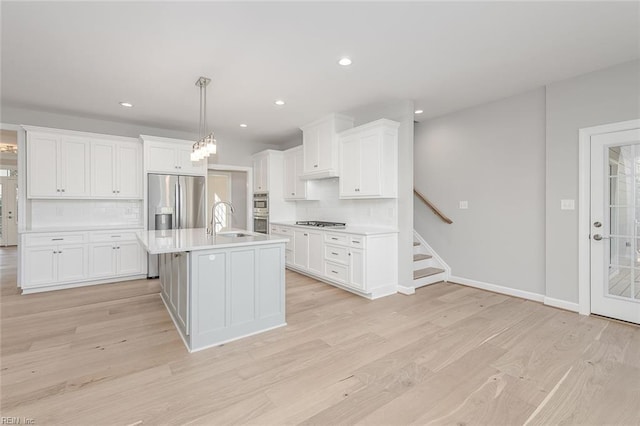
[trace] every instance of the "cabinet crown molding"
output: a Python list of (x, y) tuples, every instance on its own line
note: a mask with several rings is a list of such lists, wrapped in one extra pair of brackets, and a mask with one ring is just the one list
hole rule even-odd
[(335, 113), (329, 115), (319, 119), (300, 127), (301, 130), (304, 131), (310, 127), (313, 127), (326, 122), (334, 120), (337, 121), (343, 121), (350, 122), (352, 126), (354, 121), (353, 117)]
[(25, 125), (21, 125), (20, 127), (29, 133), (44, 133), (68, 136), (83, 137), (83, 138), (107, 140), (119, 142), (139, 143), (139, 139), (135, 137), (130, 137), (97, 133), (53, 128)]
[(386, 119), (379, 119), (359, 126), (348, 129), (338, 133), (338, 137), (346, 136), (368, 130), (369, 129), (376, 128), (385, 127), (391, 130), (396, 130), (400, 127), (400, 123), (392, 120)]
[(157, 142), (171, 144), (180, 144), (192, 146), (195, 142), (195, 141), (180, 139), (170, 138), (157, 136), (147, 135), (140, 135), (139, 138), (142, 142)]

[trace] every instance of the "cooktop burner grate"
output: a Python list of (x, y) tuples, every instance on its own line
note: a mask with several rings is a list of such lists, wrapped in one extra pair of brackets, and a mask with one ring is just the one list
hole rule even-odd
[(333, 222), (319, 221), (296, 221), (296, 224), (299, 225), (319, 227), (328, 228), (342, 229), (346, 228), (346, 223)]

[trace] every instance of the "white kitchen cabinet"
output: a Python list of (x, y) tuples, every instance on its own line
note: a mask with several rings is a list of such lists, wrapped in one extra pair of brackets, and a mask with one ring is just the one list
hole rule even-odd
[(284, 199), (289, 200), (314, 200), (319, 198), (315, 191), (314, 182), (306, 179), (302, 179), (303, 171), (303, 147), (300, 146), (284, 151)]
[(304, 229), (294, 229), (294, 247), (293, 266), (300, 268), (304, 270), (307, 270), (309, 266), (309, 231)]
[(291, 229), (293, 233), (293, 260), (287, 263), (287, 267), (363, 296), (373, 299), (395, 293), (397, 286), (397, 233), (392, 231), (366, 234), (357, 234), (299, 226), (289, 226), (273, 223), (271, 227), (272, 233), (285, 236), (284, 229)]
[(323, 257), (324, 241), (324, 237), (323, 232), (319, 231), (308, 231), (308, 269), (311, 273), (318, 274), (322, 274), (324, 267)]
[(287, 238), (288, 240), (285, 245), (285, 262), (287, 266), (292, 265), (294, 258), (294, 249), (295, 245), (294, 238), (294, 229), (291, 227), (279, 225), (272, 224), (270, 227), (270, 234), (281, 237)]
[(146, 262), (146, 253), (137, 239), (135, 230), (127, 230), (66, 232), (52, 233), (30, 233), (21, 235), (21, 247), (22, 277), (20, 284), (24, 293), (71, 287), (136, 278), (145, 274)]
[(90, 196), (89, 162), (90, 154), (90, 145), (87, 139), (60, 134), (51, 134), (27, 131), (27, 169), (29, 170), (27, 180), (27, 197), (32, 198), (57, 198), (61, 197), (78, 198)]
[(270, 156), (268, 151), (255, 154), (252, 160), (253, 170), (253, 178), (254, 192), (269, 192), (269, 169), (270, 163), (269, 158)]
[(127, 241), (121, 242), (115, 241), (108, 243), (94, 243), (89, 246), (90, 254), (90, 271), (89, 275), (91, 278), (108, 277), (113, 277), (123, 275), (135, 275), (143, 273), (143, 251), (141, 245), (136, 241)]
[(397, 198), (397, 178), (398, 170), (397, 159), (399, 123), (390, 120), (382, 119), (340, 133), (339, 142), (340, 198)]
[(174, 139), (157, 137), (153, 136), (141, 135), (144, 147), (145, 169), (146, 173), (165, 173), (187, 175), (205, 175), (207, 170), (207, 158), (196, 162), (191, 162), (190, 157), (192, 149), (192, 142)]
[(87, 276), (86, 258), (87, 253), (86, 246), (81, 244), (74, 244), (66, 245), (61, 244), (38, 247), (25, 248), (25, 267), (22, 287), (26, 288), (63, 283), (85, 279)]
[(99, 198), (120, 198), (137, 199), (142, 198), (142, 151), (139, 143), (124, 143), (95, 140), (91, 146), (91, 196)]
[(303, 176), (307, 179), (318, 179), (338, 176), (338, 158), (337, 133), (353, 127), (354, 120), (352, 118), (336, 114), (333, 114), (302, 127), (303, 135)]

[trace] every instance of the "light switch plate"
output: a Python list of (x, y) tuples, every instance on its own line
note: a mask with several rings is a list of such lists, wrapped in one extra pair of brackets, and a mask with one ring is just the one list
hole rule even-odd
[(575, 200), (571, 199), (565, 199), (561, 200), (561, 210), (575, 210)]
[(459, 201), (459, 209), (468, 209), (468, 201)]

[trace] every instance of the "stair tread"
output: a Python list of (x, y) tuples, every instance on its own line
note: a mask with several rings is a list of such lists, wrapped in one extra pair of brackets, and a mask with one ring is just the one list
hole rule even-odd
[(427, 267), (429, 268), (425, 268), (418, 270), (414, 271), (414, 280), (415, 280), (429, 276), (444, 272), (444, 269), (432, 267)]
[(414, 240), (413, 245), (414, 246), (418, 246), (421, 244), (419, 242), (415, 242)]
[(432, 255), (419, 253), (420, 254), (414, 254), (413, 259), (414, 261), (418, 261), (422, 260), (431, 259), (432, 257)]

